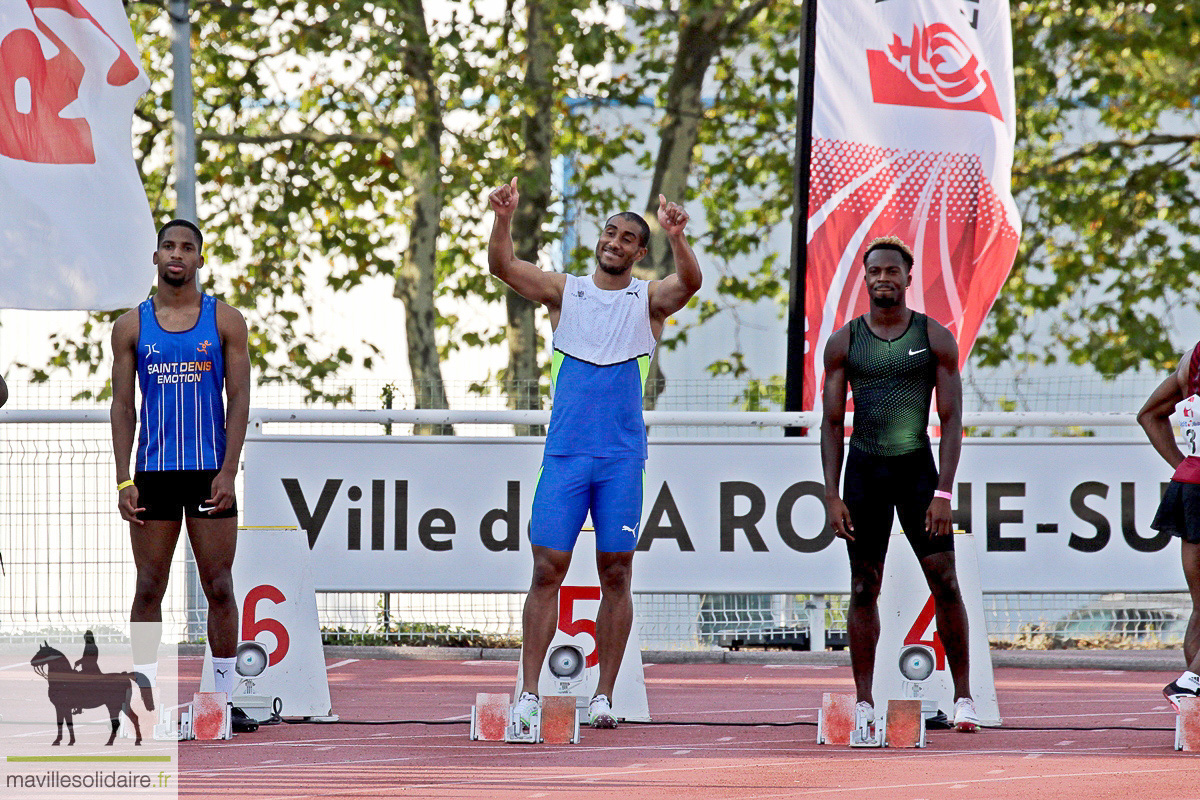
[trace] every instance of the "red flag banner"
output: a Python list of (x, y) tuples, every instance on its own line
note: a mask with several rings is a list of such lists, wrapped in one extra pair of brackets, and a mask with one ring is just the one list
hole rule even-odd
[(144, 190), (132, 154), (130, 124), (135, 102), (149, 86), (121, 0), (0, 0), (0, 308), (114, 310), (133, 306), (146, 295), (151, 279), (148, 263), (154, 247), (154, 228)]
[(1020, 220), (1009, 189), (1015, 130), (1009, 9), (1006, 0), (838, 0), (818, 4), (810, 182), (807, 233), (806, 342), (803, 408), (812, 409), (823, 379), (822, 356), (827, 338), (850, 319), (868, 311), (861, 259), (867, 243), (878, 236), (897, 235), (911, 246), (916, 260), (908, 304), (946, 325), (956, 336), (964, 364), (981, 326), (1011, 268), (1018, 247)]

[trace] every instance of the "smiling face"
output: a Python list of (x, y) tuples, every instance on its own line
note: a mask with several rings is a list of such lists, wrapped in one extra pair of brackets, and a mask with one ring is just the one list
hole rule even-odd
[(203, 264), (203, 258), (200, 252), (200, 244), (193, 230), (181, 225), (174, 225), (164, 231), (153, 257), (153, 262), (157, 268), (159, 281), (177, 288), (194, 281), (196, 272)]
[(628, 272), (634, 264), (646, 255), (647, 249), (643, 242), (645, 233), (637, 221), (623, 215), (615, 215), (608, 220), (600, 235), (596, 250), (596, 256), (599, 269), (611, 275), (620, 275)]
[(906, 290), (911, 283), (911, 274), (901, 254), (895, 250), (881, 248), (872, 251), (867, 257), (864, 276), (871, 304), (877, 308), (889, 308), (904, 304)]

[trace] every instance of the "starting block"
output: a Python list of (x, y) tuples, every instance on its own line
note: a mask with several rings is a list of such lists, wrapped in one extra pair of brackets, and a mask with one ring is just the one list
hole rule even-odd
[(822, 697), (822, 703), (818, 716), (817, 744), (849, 745), (851, 741), (851, 733), (854, 727), (855, 695), (824, 693)]
[(884, 746), (891, 747), (910, 747), (920, 748), (926, 746), (926, 735), (925, 721), (920, 698), (888, 700), (886, 712)]
[(154, 727), (154, 739), (159, 740), (174, 741), (197, 740), (219, 740), (232, 738), (232, 707), (227, 694), (220, 692), (201, 692), (194, 694), (192, 702), (172, 707), (160, 706), (158, 723)]
[(1191, 752), (1200, 752), (1200, 698), (1184, 697), (1179, 700), (1178, 716), (1176, 722), (1174, 749), (1178, 751)]
[(576, 708), (576, 697), (567, 695), (550, 695), (540, 699), (540, 714), (534, 719), (530, 728), (517, 730), (510, 720), (512, 702), (507, 694), (476, 693), (476, 704), (472, 707), (470, 736), (471, 740), (498, 741), (534, 744), (538, 743), (563, 744), (579, 742), (579, 720)]

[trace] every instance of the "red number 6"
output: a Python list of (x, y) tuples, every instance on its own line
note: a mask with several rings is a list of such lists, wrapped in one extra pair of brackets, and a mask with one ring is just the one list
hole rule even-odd
[(290, 640), (286, 627), (279, 620), (269, 617), (256, 619), (255, 612), (258, 601), (266, 599), (278, 605), (287, 599), (278, 588), (270, 585), (259, 585), (248, 592), (243, 603), (242, 640), (255, 640), (260, 632), (269, 632), (276, 640), (276, 647), (269, 655), (269, 665), (274, 665), (283, 660), (289, 650)]

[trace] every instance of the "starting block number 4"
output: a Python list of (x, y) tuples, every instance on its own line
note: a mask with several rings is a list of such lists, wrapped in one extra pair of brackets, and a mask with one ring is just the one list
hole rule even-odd
[(818, 716), (817, 743), (861, 747), (922, 747), (926, 746), (924, 717), (922, 713), (920, 699), (904, 699), (888, 700), (885, 718), (875, 720), (873, 735), (864, 737), (855, 730), (855, 710), (856, 700), (855, 695), (824, 693)]

